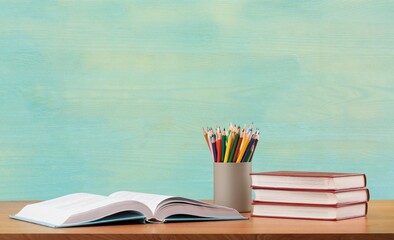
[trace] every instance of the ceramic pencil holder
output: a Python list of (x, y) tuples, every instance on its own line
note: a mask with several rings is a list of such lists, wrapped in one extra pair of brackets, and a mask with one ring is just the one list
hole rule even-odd
[(214, 204), (220, 205), (233, 208), (240, 212), (250, 212), (251, 210), (252, 195), (251, 194), (251, 177), (250, 175), (252, 167), (252, 162), (232, 163), (214, 162)]

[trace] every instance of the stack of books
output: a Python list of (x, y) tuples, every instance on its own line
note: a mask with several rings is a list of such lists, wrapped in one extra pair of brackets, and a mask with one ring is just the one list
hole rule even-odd
[(369, 199), (369, 192), (366, 186), (366, 174), (342, 173), (316, 172), (302, 172), (280, 171), (278, 172), (264, 172), (251, 174), (252, 182), (252, 188), (255, 194), (255, 199), (253, 202), (253, 209), (252, 216), (287, 218), (329, 220), (340, 220), (365, 216), (367, 213), (367, 203)]

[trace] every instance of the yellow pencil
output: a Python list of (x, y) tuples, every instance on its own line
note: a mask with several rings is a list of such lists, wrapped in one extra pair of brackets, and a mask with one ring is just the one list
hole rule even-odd
[(232, 130), (231, 133), (228, 137), (228, 141), (227, 143), (225, 156), (224, 161), (226, 164), (228, 161), (228, 160), (231, 148), (233, 138), (234, 134), (234, 133)]
[(240, 163), (242, 159), (248, 144), (249, 144), (250, 139), (250, 135), (248, 134), (244, 140), (243, 138), (243, 146), (242, 146), (236, 162), (239, 163)]

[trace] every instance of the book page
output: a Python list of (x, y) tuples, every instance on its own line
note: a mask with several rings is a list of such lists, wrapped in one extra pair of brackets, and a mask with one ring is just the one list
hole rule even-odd
[(108, 197), (113, 198), (138, 201), (146, 205), (152, 212), (152, 213), (156, 213), (155, 212), (160, 203), (169, 198), (172, 198), (172, 196), (161, 195), (144, 193), (136, 192), (122, 191), (117, 192), (113, 193)]
[[(134, 201), (130, 199), (120, 198), (111, 198), (106, 196), (84, 193), (77, 193), (64, 196), (50, 200), (28, 205), (26, 206), (17, 214), (14, 216), (27, 221), (31, 221), (45, 225), (57, 226), (77, 224), (97, 220), (119, 212), (128, 211), (129, 218), (136, 217), (140, 218), (144, 216), (148, 217), (152, 217), (153, 214), (146, 205), (138, 201)], [(132, 211), (136, 211), (133, 214)]]
[(241, 214), (234, 209), (222, 206), (214, 205), (208, 205), (210, 204), (205, 205), (193, 204), (190, 202), (175, 202), (173, 203), (169, 203), (161, 207), (157, 212), (155, 216), (158, 221), (163, 221), (167, 220), (171, 221), (171, 216), (176, 219), (178, 215), (182, 215), (190, 219), (194, 218), (196, 220), (201, 220), (201, 218), (209, 218), (210, 220), (229, 219), (246, 219)]
[(99, 195), (84, 193), (76, 193), (78, 194), (73, 194), (58, 198), (53, 200), (42, 202), (40, 206), (45, 206), (54, 208), (66, 211), (73, 214), (77, 213), (91, 210), (103, 206), (107, 205), (113, 202), (113, 200), (107, 197)]
[(59, 225), (63, 223), (71, 216), (77, 213), (83, 212), (89, 210), (108, 204), (108, 201), (115, 201), (104, 196), (92, 194), (84, 193), (76, 193), (67, 195), (50, 200), (28, 205), (23, 208), (16, 216), (34, 220), (37, 221), (49, 223), (55, 225)]

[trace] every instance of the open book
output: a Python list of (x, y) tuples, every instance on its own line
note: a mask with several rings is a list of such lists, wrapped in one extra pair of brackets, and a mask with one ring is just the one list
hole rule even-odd
[(163, 222), (186, 221), (217, 220), (237, 220), (248, 219), (241, 215), (234, 209), (202, 202), (185, 198), (160, 195), (125, 191), (120, 191), (107, 196), (98, 195), (86, 193), (78, 193), (67, 195), (47, 201), (27, 205), (18, 213), (9, 217), (25, 221), (52, 227), (65, 227), (89, 225), (118, 221), (133, 220), (137, 222), (154, 222), (158, 223)]

